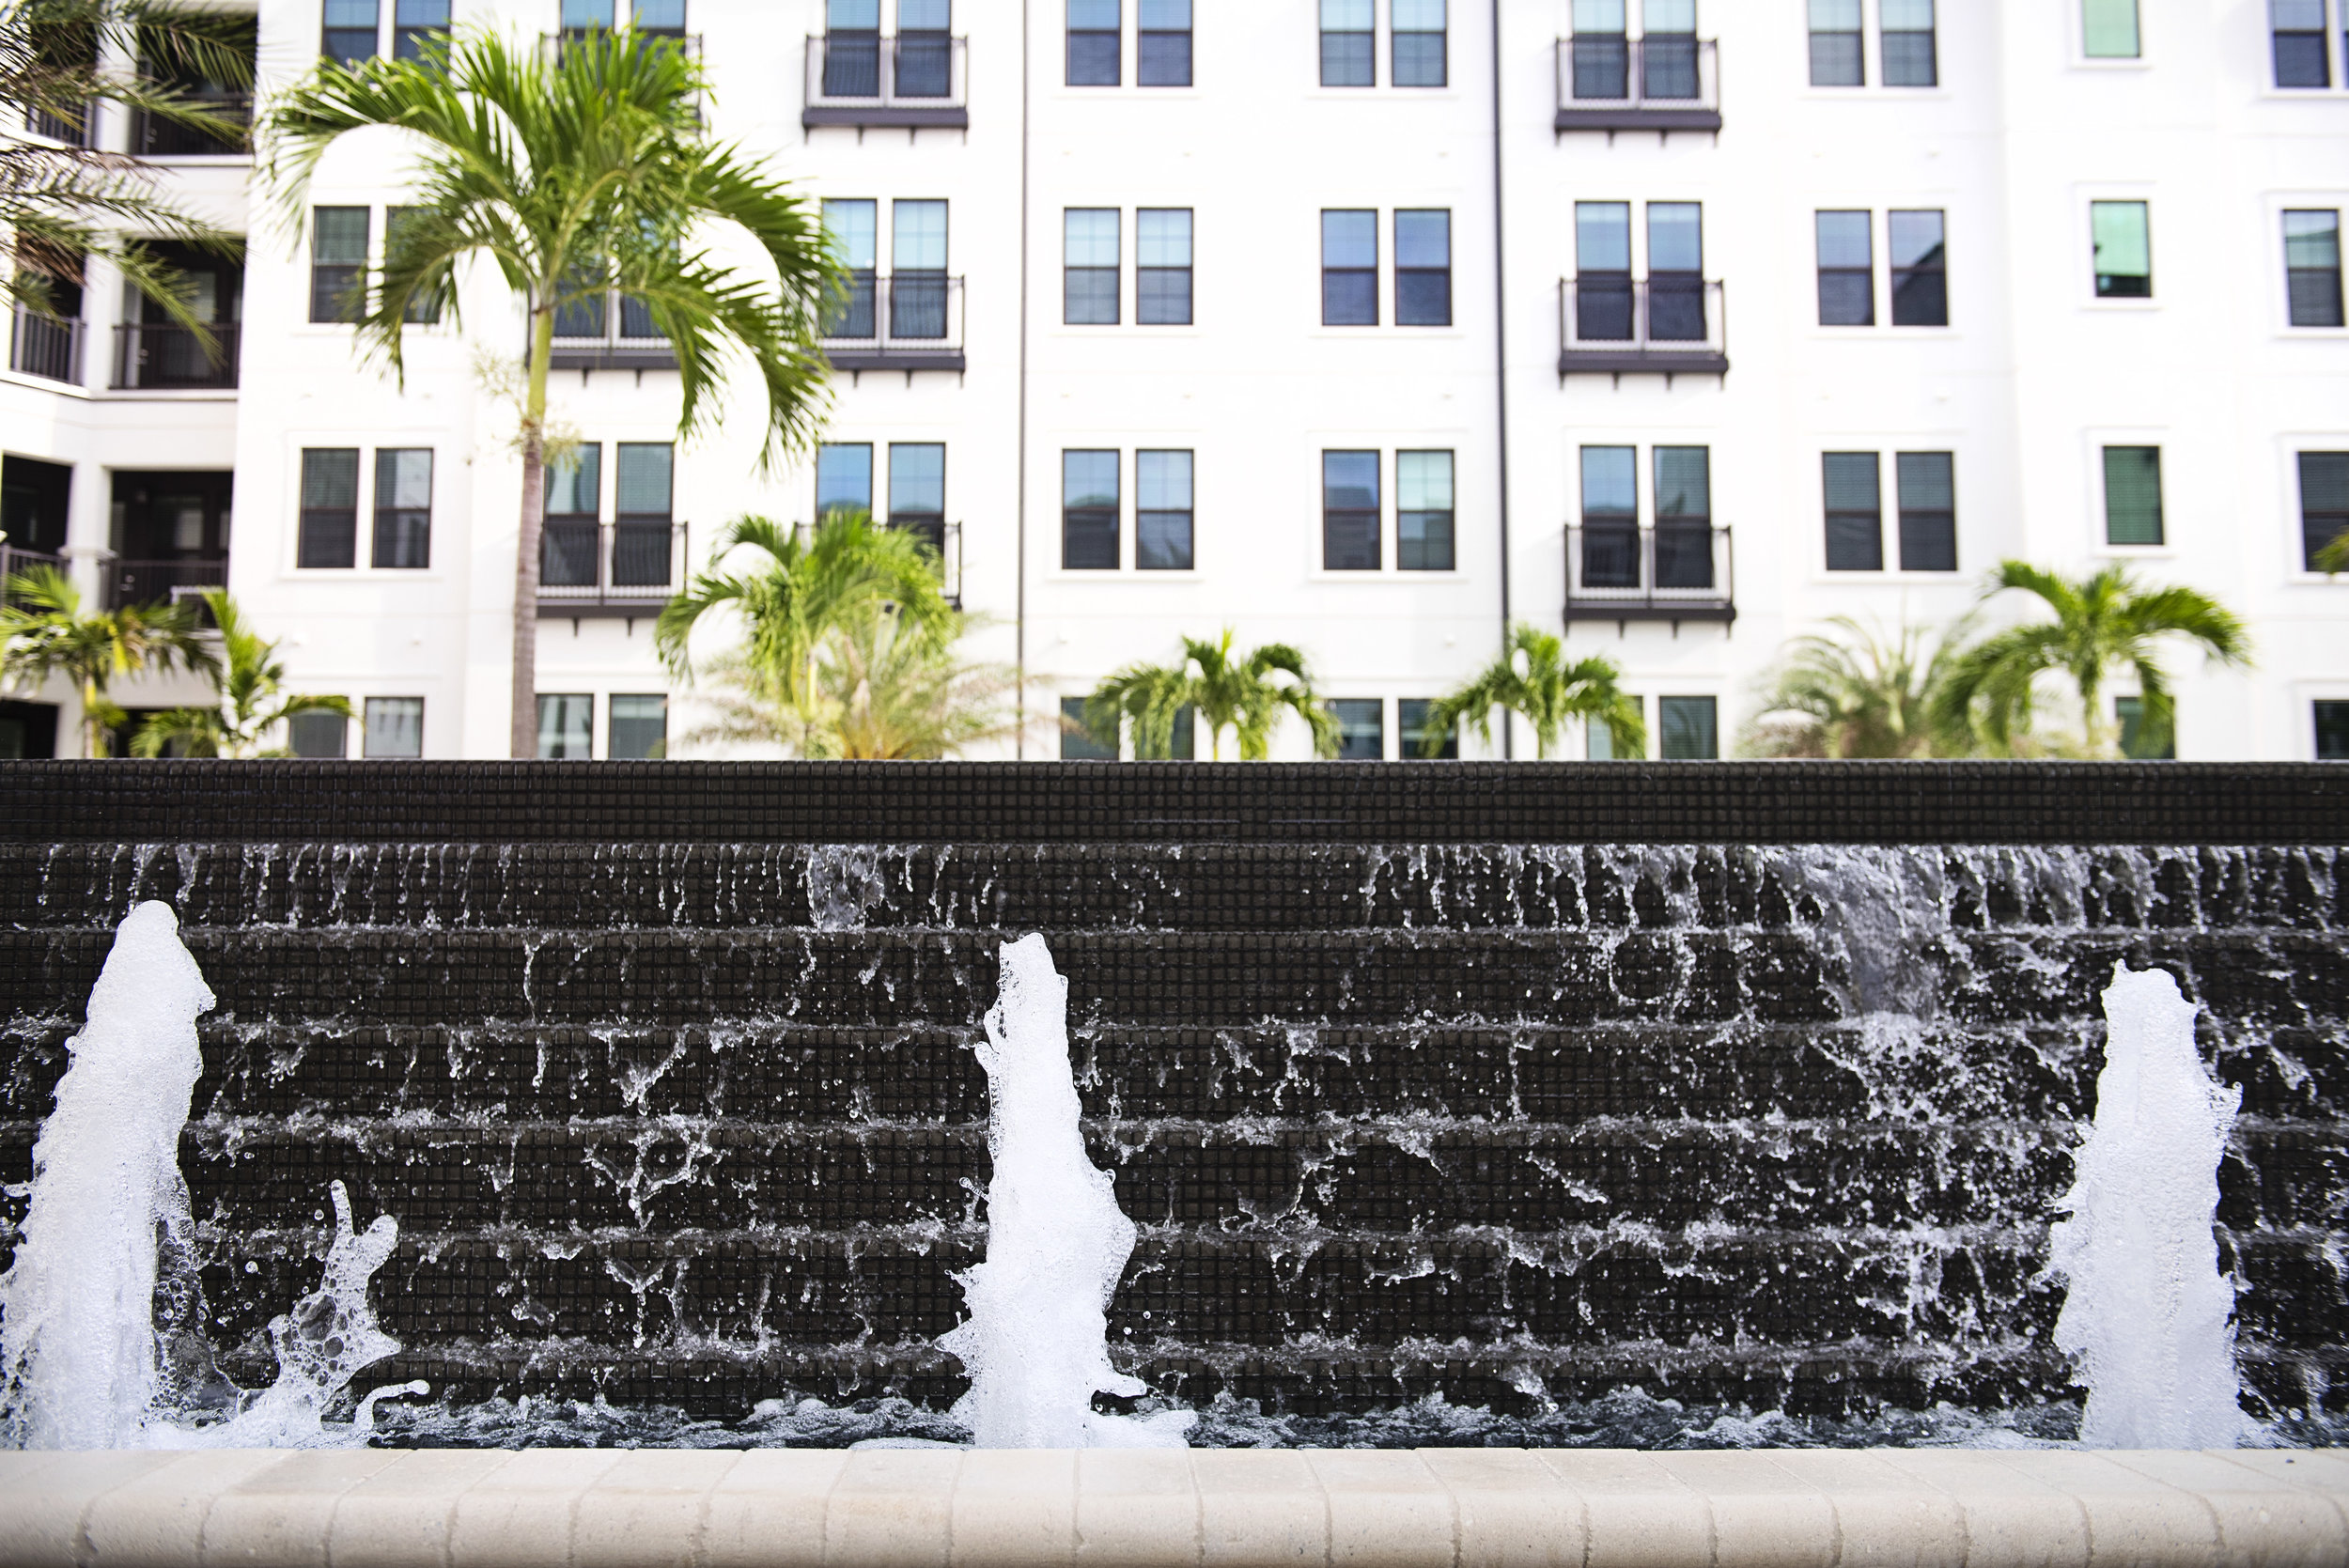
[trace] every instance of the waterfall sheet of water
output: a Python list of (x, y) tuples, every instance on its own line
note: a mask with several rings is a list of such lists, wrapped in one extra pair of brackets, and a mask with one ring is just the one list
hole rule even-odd
[(2076, 1184), (2060, 1204), (2071, 1215), (2052, 1227), (2051, 1269), (2069, 1282), (2054, 1342), (2078, 1359), (2078, 1380), (2088, 1390), (2079, 1434), (2085, 1446), (2112, 1448), (2232, 1448), (2245, 1437), (2232, 1324), (2235, 1287), (2218, 1270), (2214, 1223), (2219, 1195), (2217, 1175), (2242, 1092), (2215, 1082), (2201, 1060), (2193, 1033), (2197, 1011), (2165, 970), (2132, 971), (2117, 964), (2112, 984), (2103, 996), (2108, 1029), (2092, 1128), (2076, 1156)]

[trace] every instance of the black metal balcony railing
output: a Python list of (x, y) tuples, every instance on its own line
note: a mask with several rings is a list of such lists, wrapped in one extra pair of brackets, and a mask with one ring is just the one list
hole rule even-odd
[(81, 380), (85, 323), (77, 319), (64, 319), (40, 314), (22, 304), (15, 307), (8, 364), (11, 371), (78, 386)]
[(1582, 35), (1557, 41), (1557, 108), (1554, 132), (1638, 130), (1718, 132), (1723, 124), (1719, 109), (1718, 43), (1688, 36), (1659, 35), (1633, 40), (1619, 35)]
[(210, 329), (214, 342), (210, 350), (191, 330), (172, 324), (127, 323), (116, 327), (116, 352), (112, 386), (117, 389), (175, 390), (236, 388), (239, 383), (238, 362), (241, 330), (237, 323), (214, 323)]
[(1725, 374), (1728, 367), (1725, 346), (1725, 301), (1722, 283), (1703, 281), (1700, 276), (1661, 274), (1636, 281), (1627, 274), (1599, 273), (1561, 280), (1562, 352), (1560, 377), (1575, 373)]
[(226, 587), (229, 558), (224, 554), (208, 558), (184, 557), (163, 561), (117, 559), (106, 565), (107, 600), (110, 609), (140, 604), (175, 603), (195, 598), (207, 590)]
[[(962, 601), (962, 524), (933, 517), (901, 515), (885, 520), (884, 527), (911, 534), (927, 544), (939, 557), (942, 592), (951, 604), (960, 609)], [(801, 521), (792, 524), (792, 534), (803, 550), (812, 543), (818, 523)]]
[(551, 363), (552, 369), (604, 370), (676, 369), (677, 362), (673, 346), (653, 322), (649, 309), (640, 300), (615, 294), (589, 308), (570, 307), (557, 313)]
[(591, 519), (553, 517), (544, 521), (538, 601), (540, 616), (643, 618), (657, 615), (684, 582), (688, 524), (660, 518), (623, 518), (609, 523)]
[(963, 370), (966, 365), (962, 346), (964, 279), (941, 272), (903, 272), (891, 276), (861, 272), (853, 275), (847, 296), (836, 303), (824, 328), (824, 348), (833, 367), (846, 370)]
[(11, 603), (17, 602), (17, 597), (5, 586), (12, 582), (17, 574), (43, 567), (62, 572), (66, 569), (60, 556), (46, 552), (22, 549), (0, 542), (0, 598)]
[(915, 33), (886, 37), (874, 32), (834, 32), (807, 39), (803, 127), (967, 128), (967, 39), (940, 33)]
[(85, 106), (77, 121), (37, 109), (27, 110), (25, 117), (26, 128), (35, 134), (72, 147), (92, 147), (96, 146), (97, 104), (93, 102)]
[(1731, 530), (1700, 520), (1666, 520), (1643, 528), (1628, 520), (1592, 520), (1566, 528), (1566, 620), (1732, 621), (1735, 619)]
[[(243, 157), (249, 150), (242, 139), (225, 140), (199, 130), (142, 111), (132, 116), (132, 150), (140, 156), (159, 158), (209, 156), (215, 157)], [(241, 95), (191, 96), (190, 104), (244, 126), (251, 122), (251, 98)]]

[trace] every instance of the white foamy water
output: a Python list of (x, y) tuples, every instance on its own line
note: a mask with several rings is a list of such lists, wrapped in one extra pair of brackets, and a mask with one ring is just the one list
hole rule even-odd
[(987, 1193), (988, 1231), (985, 1260), (958, 1276), (971, 1316), (939, 1343), (962, 1359), (972, 1386), (954, 1410), (980, 1448), (1182, 1447), (1195, 1415), (1185, 1411), (1129, 1417), (1096, 1412), (1091, 1402), (1097, 1392), (1130, 1397), (1147, 1393), (1146, 1384), (1114, 1371), (1107, 1353), (1105, 1312), (1135, 1243), (1136, 1228), (1116, 1205), (1112, 1176), (1090, 1164), (1082, 1139), (1066, 1025), (1066, 987), (1041, 936), (1033, 934), (1003, 947), (999, 1001), (985, 1017), (987, 1043), (976, 1048), (990, 1089), (989, 1148), (994, 1169)]
[(2165, 970), (2132, 971), (2116, 964), (2112, 986), (2103, 994), (2108, 1030), (2092, 1130), (2076, 1155), (2076, 1183), (2061, 1203), (2072, 1216), (2053, 1227), (2051, 1267), (2069, 1283), (2055, 1336), (2057, 1346), (2077, 1358), (2077, 1379), (2088, 1390), (2079, 1436), (2085, 1446), (2115, 1448), (2233, 1448), (2244, 1435), (2231, 1322), (2235, 1288), (2218, 1271), (2214, 1224), (2218, 1196), (2217, 1175), (2241, 1094), (2217, 1084), (2204, 1067), (2193, 1038), (2197, 1010)]

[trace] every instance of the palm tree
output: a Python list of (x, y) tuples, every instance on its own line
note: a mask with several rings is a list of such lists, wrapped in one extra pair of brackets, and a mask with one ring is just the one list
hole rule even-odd
[[(712, 427), (723, 410), (721, 358), (737, 356), (761, 382), (767, 401), (760, 462), (769, 471), (813, 438), (826, 393), (819, 324), (842, 277), (811, 205), (760, 171), (765, 160), (703, 137), (699, 102), (707, 88), (701, 69), (679, 46), (622, 32), (568, 39), (551, 60), (535, 47), (479, 31), (426, 48), (422, 58), (324, 64), (275, 101), (262, 130), (269, 178), (288, 208), (298, 211), (321, 156), (342, 135), (376, 126), (404, 129), (417, 158), (416, 187), (386, 245), (382, 274), (356, 332), (398, 375), (406, 325), (460, 314), (454, 282), (461, 262), (490, 259), (528, 315), (519, 435), (522, 472), (513, 621), (511, 754), (536, 756), (536, 633), (548, 432), (547, 386), (557, 313), (620, 293), (641, 303), (675, 355), (681, 382), (680, 438)], [(755, 244), (773, 277), (756, 277), (715, 258), (725, 232)]]
[(1970, 626), (1970, 617), (1937, 637), (1921, 628), (1904, 626), (1893, 642), (1845, 615), (1829, 619), (1845, 636), (1805, 635), (1793, 640), (1764, 684), (1764, 708), (1750, 726), (1742, 748), (1748, 754), (1771, 757), (1894, 758), (1961, 755), (1970, 750), (1966, 733), (1944, 734), (1934, 722), (1930, 705)]
[(56, 568), (37, 567), (10, 576), (0, 610), (0, 680), (30, 685), (62, 675), (73, 683), (83, 706), (83, 757), (105, 756), (107, 733), (128, 718), (107, 696), (112, 682), (150, 669), (168, 670), (176, 665), (211, 676), (219, 664), (199, 629), (194, 608), (188, 605), (136, 605), (85, 614), (81, 592)]
[(1225, 628), (1218, 643), (1184, 638), (1185, 661), (1169, 667), (1132, 663), (1107, 678), (1085, 701), (1082, 727), (1104, 745), (1115, 746), (1122, 718), (1132, 720), (1137, 755), (1147, 759), (1172, 756), (1174, 728), (1181, 709), (1190, 707), (1209, 725), (1211, 759), (1220, 761), (1223, 731), (1234, 729), (1241, 761), (1261, 761), (1268, 755), (1271, 730), (1283, 709), (1296, 713), (1309, 726), (1316, 756), (1335, 757), (1342, 738), (1340, 725), (1315, 692), (1304, 654), (1287, 644), (1267, 644), (1235, 659), (1233, 629)]
[(1512, 627), (1503, 654), (1455, 691), (1431, 703), (1422, 743), (1423, 755), (1438, 755), (1454, 725), (1464, 723), (1489, 743), (1494, 708), (1523, 714), (1534, 728), (1538, 756), (1546, 759), (1571, 717), (1604, 723), (1611, 735), (1614, 755), (1637, 757), (1645, 752), (1645, 727), (1639, 702), (1620, 690), (1620, 669), (1602, 655), (1567, 662), (1562, 637), (1522, 622)]
[[(780, 742), (807, 757), (883, 760), (935, 759), (960, 754), (971, 747), (1015, 737), (1019, 727), (1016, 709), (1005, 700), (1017, 688), (1016, 673), (1008, 666), (967, 662), (957, 656), (953, 643), (903, 634), (895, 612), (884, 606), (832, 631), (819, 653), (813, 714), (785, 705), (772, 683), (737, 652), (714, 662), (709, 672), (719, 689), (706, 699), (716, 711), (715, 721), (692, 732), (691, 740)], [(962, 631), (972, 628), (969, 617), (959, 617)]]
[(286, 754), (284, 751), (261, 752), (262, 742), (271, 731), (300, 714), (329, 713), (348, 720), (355, 715), (350, 701), (340, 696), (287, 694), (283, 690), (284, 667), (273, 656), (278, 644), (263, 639), (245, 622), (231, 597), (215, 589), (202, 596), (221, 638), (226, 668), (212, 672), (221, 701), (210, 706), (173, 708), (152, 716), (132, 738), (132, 753), (144, 758), (173, 754), (204, 757), (241, 757)]
[(2069, 676), (2077, 693), (2081, 728), (2077, 750), (2087, 756), (2118, 756), (2119, 726), (2102, 712), (2104, 688), (2116, 666), (2134, 671), (2142, 703), (2139, 745), (2157, 752), (2173, 734), (2174, 700), (2155, 646), (2165, 638), (2180, 637), (2201, 645), (2207, 657), (2225, 665), (2248, 667), (2252, 641), (2243, 622), (2208, 596), (2187, 587), (2141, 587), (2123, 567), (2108, 567), (2077, 581), (2015, 560), (2006, 560), (1992, 574), (1983, 598), (2012, 590), (2034, 594), (2054, 615), (1996, 634), (1953, 658), (1930, 706), (1934, 722), (1951, 734), (1971, 736), (1987, 751), (2007, 754), (2035, 749), (2068, 750), (2030, 737), (2039, 677), (2050, 672)]

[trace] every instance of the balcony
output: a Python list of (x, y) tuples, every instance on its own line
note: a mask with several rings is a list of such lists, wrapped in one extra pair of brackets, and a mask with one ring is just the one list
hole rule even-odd
[(1628, 274), (1585, 274), (1561, 282), (1562, 350), (1559, 365), (1560, 380), (1576, 373), (1641, 373), (1725, 375), (1729, 366), (1725, 349), (1725, 302), (1722, 283), (1704, 281), (1697, 275), (1661, 275), (1635, 281)]
[(105, 567), (107, 607), (117, 609), (132, 605), (179, 602), (198, 598), (204, 591), (226, 587), (228, 562), (226, 552), (213, 556), (185, 556), (163, 560), (112, 560)]
[(43, 315), (19, 303), (15, 308), (8, 364), (10, 371), (72, 385), (81, 384), (85, 322)]
[(962, 524), (935, 518), (899, 517), (889, 519), (888, 527), (913, 534), (930, 546), (940, 558), (943, 594), (950, 603), (959, 610), (962, 602)]
[(968, 129), (966, 39), (935, 32), (885, 38), (876, 33), (837, 32), (807, 39), (803, 127), (906, 128), (910, 132), (927, 128)]
[(688, 524), (659, 518), (623, 518), (612, 523), (590, 519), (553, 517), (544, 522), (538, 602), (540, 617), (639, 619), (656, 617), (684, 582)]
[(1735, 619), (1731, 530), (1700, 520), (1665, 520), (1653, 527), (1641, 527), (1626, 519), (1592, 520), (1567, 527), (1565, 621), (1644, 621), (1730, 623)]
[(1687, 36), (1661, 35), (1637, 39), (1604, 33), (1558, 40), (1556, 52), (1557, 102), (1554, 133), (1585, 131), (1634, 131), (1719, 132), (1722, 124), (1719, 97), (1718, 43)]
[(95, 148), (97, 141), (97, 104), (93, 102), (85, 106), (78, 122), (38, 109), (27, 109), (25, 116), (25, 128), (33, 133), (69, 147)]
[(567, 306), (557, 313), (550, 365), (553, 370), (676, 370), (677, 361), (672, 345), (653, 323), (648, 308), (637, 299), (617, 295), (601, 300)]
[(910, 377), (918, 370), (962, 371), (967, 367), (962, 347), (964, 279), (939, 272), (911, 272), (891, 276), (854, 272), (848, 295), (835, 305), (824, 331), (823, 347), (833, 368), (857, 373), (869, 370), (904, 371)]
[(211, 350), (191, 330), (173, 324), (126, 323), (116, 326), (116, 351), (112, 385), (117, 390), (179, 390), (231, 389), (238, 387), (238, 356), (241, 330), (237, 323), (215, 323), (210, 329), (217, 348)]
[[(207, 157), (246, 157), (250, 152), (242, 137), (231, 142), (158, 116), (140, 111), (132, 116), (131, 149), (134, 155), (151, 158)], [(249, 125), (252, 106), (251, 98), (241, 95), (209, 94), (189, 96), (189, 104), (241, 125)]]

